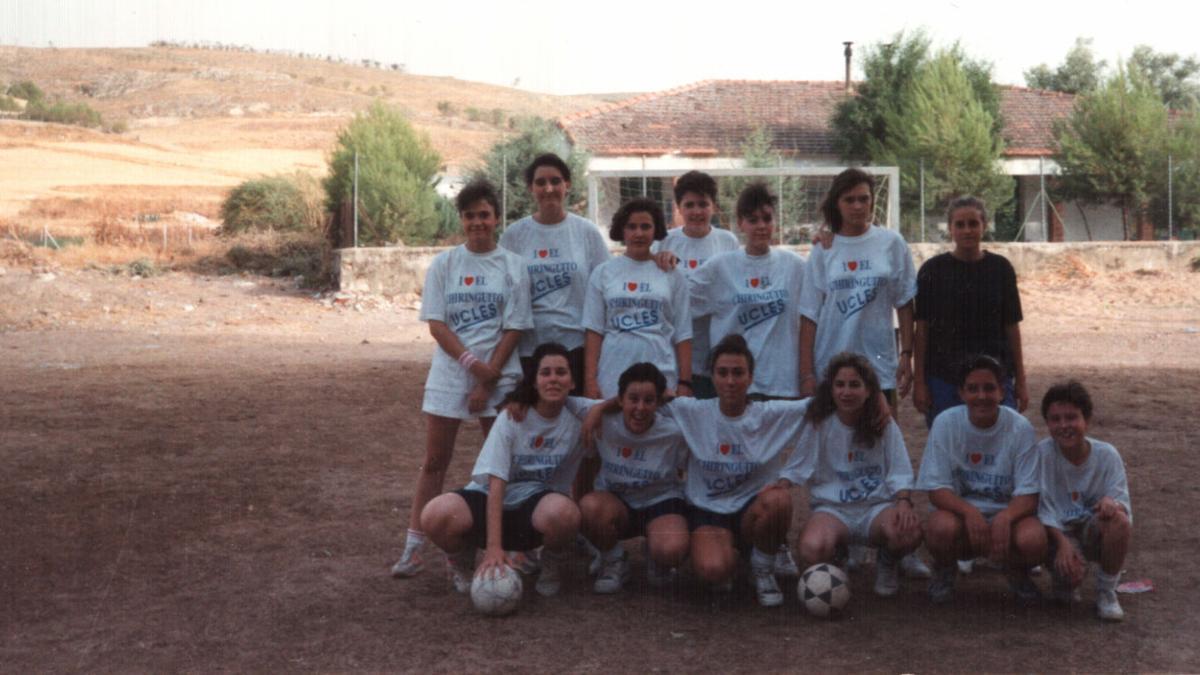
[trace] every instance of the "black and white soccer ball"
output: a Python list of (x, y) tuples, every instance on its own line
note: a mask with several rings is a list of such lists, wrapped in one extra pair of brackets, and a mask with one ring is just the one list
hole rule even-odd
[(850, 598), (849, 582), (846, 573), (836, 566), (826, 563), (820, 563), (807, 568), (800, 577), (797, 588), (798, 598), (812, 615), (824, 618), (837, 615), (847, 604)]
[(500, 616), (510, 614), (518, 608), (523, 592), (523, 584), (520, 574), (510, 567), (502, 566), (499, 571), (474, 576), (470, 591), (471, 600), (476, 609), (485, 615)]

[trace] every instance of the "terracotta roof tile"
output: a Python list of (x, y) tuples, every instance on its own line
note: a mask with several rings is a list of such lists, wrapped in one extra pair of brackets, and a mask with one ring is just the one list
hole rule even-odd
[[(599, 156), (683, 154), (693, 156), (738, 156), (746, 137), (762, 125), (771, 135), (773, 146), (785, 156), (837, 156), (830, 121), (838, 103), (846, 96), (843, 82), (708, 80), (665, 91), (649, 93), (559, 119), (559, 123), (571, 140)], [(1004, 136), (1009, 156), (1032, 156), (1053, 154), (1053, 121), (1069, 114), (1075, 98), (1071, 95), (1007, 86), (1001, 88), (1001, 105), (1006, 124)]]

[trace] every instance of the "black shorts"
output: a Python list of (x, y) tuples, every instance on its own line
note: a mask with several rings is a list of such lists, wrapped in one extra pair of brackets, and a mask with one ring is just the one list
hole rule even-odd
[[(584, 383), (585, 369), (585, 365), (584, 348), (580, 347), (569, 351), (568, 356), (568, 363), (572, 375), (574, 386), (570, 393), (576, 396), (582, 396)], [(520, 357), (520, 362), (524, 376), (534, 380), (532, 373), (534, 366), (532, 357)]]
[(733, 534), (735, 548), (741, 540), (741, 527), (744, 516), (756, 499), (752, 498), (735, 513), (719, 513), (707, 510), (694, 506), (689, 506), (688, 517), (689, 531), (693, 532), (701, 526), (711, 526), (728, 530)]
[(646, 535), (646, 528), (650, 522), (662, 516), (675, 514), (687, 516), (688, 510), (686, 502), (680, 498), (672, 498), (663, 500), (641, 509), (636, 509), (630, 506), (619, 495), (615, 495), (625, 507), (628, 513), (628, 522), (626, 528), (618, 534), (618, 539), (623, 540)]
[[(542, 544), (542, 534), (533, 527), (532, 515), (540, 500), (553, 491), (542, 491), (521, 502), (516, 508), (503, 510), (502, 520), (502, 545), (505, 550), (514, 551), (528, 551), (536, 548)], [(468, 543), (478, 548), (487, 548), (487, 493), (464, 488), (454, 491), (466, 501), (472, 517), (472, 526), (466, 537)]]

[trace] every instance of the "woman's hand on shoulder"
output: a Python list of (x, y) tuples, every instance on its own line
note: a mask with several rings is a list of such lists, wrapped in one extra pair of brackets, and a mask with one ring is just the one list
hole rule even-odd
[(678, 264), (680, 259), (671, 251), (660, 251), (652, 255), (654, 261), (658, 268), (664, 272), (670, 272), (674, 270)]

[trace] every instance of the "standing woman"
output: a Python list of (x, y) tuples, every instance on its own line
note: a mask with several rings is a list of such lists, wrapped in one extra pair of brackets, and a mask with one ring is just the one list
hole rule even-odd
[[(861, 354), (868, 359), (893, 407), (898, 397), (906, 396), (912, 384), (913, 299), (916, 294), (916, 274), (909, 248), (899, 233), (873, 224), (875, 183), (872, 175), (853, 167), (842, 172), (834, 180), (821, 209), (834, 234), (830, 249), (814, 246), (808, 262), (801, 300), (800, 364), (802, 396), (813, 395), (817, 382), (816, 374), (822, 372), (835, 354), (845, 351)], [(897, 352), (893, 315), (898, 318), (900, 347)]]
[(581, 322), (587, 282), (593, 270), (609, 258), (609, 253), (600, 231), (594, 223), (566, 211), (566, 202), (571, 183), (571, 173), (567, 164), (553, 152), (537, 156), (525, 171), (526, 183), (536, 202), (536, 212), (506, 227), (500, 238), (500, 246), (517, 254), (526, 264), (531, 291), (534, 329), (523, 338), (519, 346), (522, 366), (527, 373), (533, 368), (531, 356), (536, 345), (549, 342), (559, 343), (567, 347), (575, 386), (574, 394), (581, 394), (584, 381), (584, 331)]
[(535, 349), (532, 375), (526, 374), (508, 399), (529, 409), (519, 423), (505, 410), (489, 434), (472, 470), (473, 481), (463, 489), (439, 495), (424, 508), (420, 520), (434, 543), (446, 553), (451, 579), (457, 591), (464, 594), (470, 587), (478, 547), (485, 550), (477, 574), (484, 575), (502, 566), (516, 566), (506, 550), (529, 550), (542, 545), (541, 571), (535, 587), (539, 594), (552, 597), (560, 590), (559, 562), (564, 552), (573, 544), (580, 525), (580, 510), (567, 494), (582, 457), (579, 419), (564, 409), (573, 384), (565, 348), (556, 344), (543, 344)]
[(583, 326), (586, 330), (585, 345), (585, 396), (596, 399), (617, 396), (619, 375), (634, 363), (647, 362), (655, 364), (666, 378), (668, 387), (678, 395), (691, 396), (691, 349), (692, 329), (687, 281), (679, 270), (665, 272), (659, 268), (651, 253), (651, 244), (666, 237), (665, 219), (660, 207), (653, 200), (638, 198), (625, 203), (613, 216), (609, 237), (626, 245), (624, 255), (611, 259), (597, 267), (591, 276), (583, 309)]
[(477, 418), (486, 437), (495, 419), (494, 408), (522, 376), (515, 352), (522, 331), (532, 327), (528, 282), (524, 265), (515, 254), (497, 247), (494, 234), (499, 212), (498, 198), (494, 187), (486, 181), (476, 181), (463, 188), (456, 202), (467, 243), (437, 255), (428, 270), (422, 294), (421, 320), (428, 322), (430, 333), (438, 345), (425, 385), (422, 409), (426, 419), (425, 457), (417, 477), (404, 552), (392, 569), (393, 577), (409, 577), (418, 573), (423, 565), (418, 551), (426, 539), (420, 525), (420, 513), (427, 502), (441, 491), (461, 420)]
[(916, 301), (914, 406), (926, 416), (927, 427), (939, 413), (962, 402), (954, 382), (963, 362), (971, 354), (986, 354), (998, 360), (1005, 370), (1003, 404), (1023, 412), (1029, 404), (1019, 324), (1022, 312), (1015, 273), (1007, 258), (981, 249), (981, 244), (988, 225), (986, 206), (977, 198), (968, 196), (954, 199), (948, 207), (947, 222), (954, 249), (926, 261), (920, 268)]

